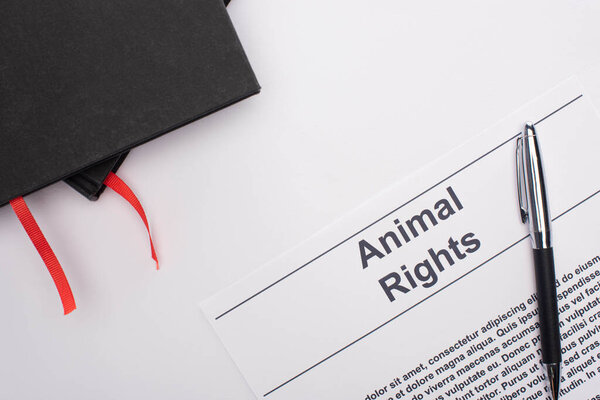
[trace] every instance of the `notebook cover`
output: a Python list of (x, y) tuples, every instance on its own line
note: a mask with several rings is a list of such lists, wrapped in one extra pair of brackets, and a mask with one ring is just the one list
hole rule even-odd
[[(85, 197), (93, 201), (97, 200), (104, 190), (105, 188), (104, 181), (110, 172), (117, 172), (117, 170), (124, 160), (127, 154), (127, 152), (107, 160), (97, 165), (84, 170), (81, 172), (64, 180), (64, 181)], [(229, 4), (230, 0), (223, 0), (226, 6)]]
[(258, 92), (260, 89), (221, 0), (109, 0), (101, 2), (86, 0), (68, 0), (58, 3), (35, 0), (5, 0), (0, 8), (0, 86), (0, 203), (4, 204), (14, 197), (24, 195), (114, 157), (140, 144)]

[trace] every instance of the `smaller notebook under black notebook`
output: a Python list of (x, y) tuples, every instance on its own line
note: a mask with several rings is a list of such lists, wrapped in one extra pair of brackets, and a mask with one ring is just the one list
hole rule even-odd
[(125, 152), (120, 155), (109, 159), (65, 179), (64, 181), (85, 197), (93, 201), (97, 200), (103, 192), (105, 188), (104, 182), (110, 172), (116, 172), (126, 157), (129, 152)]
[[(96, 201), (105, 189), (104, 181), (110, 172), (116, 172), (126, 157), (129, 152), (126, 152), (117, 156), (102, 162), (94, 166), (84, 170), (64, 180), (68, 184), (89, 200)], [(227, 6), (230, 2), (230, 0), (224, 0), (224, 4)]]
[[(73, 177), (81, 187), (98, 185), (105, 171), (116, 169), (129, 149), (259, 92), (260, 88), (233, 27), (222, 0), (104, 0), (66, 0), (59, 3), (39, 0), (4, 0), (0, 9), (0, 83), (3, 87), (0, 102), (0, 205), (60, 180)], [(85, 170), (79, 178), (74, 177)]]

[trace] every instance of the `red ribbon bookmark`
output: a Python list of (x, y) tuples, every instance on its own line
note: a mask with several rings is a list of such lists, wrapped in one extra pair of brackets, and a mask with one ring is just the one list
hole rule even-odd
[(75, 302), (70, 286), (62, 268), (58, 260), (22, 197), (17, 197), (9, 202), (22, 225), (45, 264), (55, 284), (60, 296), (63, 306), (65, 316), (77, 308)]
[[(26, 232), (45, 264), (55, 284), (62, 302), (65, 316), (77, 308), (70, 286), (62, 268), (58, 260), (24, 200), (21, 196), (10, 201), (10, 204)], [(150, 243), (152, 257), (156, 263), (157, 271), (160, 267), (153, 243), (148, 222), (143, 207), (131, 189), (114, 173), (111, 171), (103, 183), (113, 190), (130, 203), (133, 208), (137, 211), (147, 229)]]
[(125, 199), (136, 210), (146, 227), (150, 243), (152, 257), (156, 263), (156, 269), (159, 270), (159, 264), (153, 243), (148, 222), (143, 207), (134, 193), (114, 172), (110, 172), (104, 182), (105, 185), (113, 190)]

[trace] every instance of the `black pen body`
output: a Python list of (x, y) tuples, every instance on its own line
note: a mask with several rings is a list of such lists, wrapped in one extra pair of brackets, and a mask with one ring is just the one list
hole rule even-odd
[(557, 400), (559, 396), (561, 351), (559, 321), (554, 260), (551, 237), (551, 220), (546, 192), (546, 188), (539, 145), (534, 123), (526, 123), (521, 136), (517, 141), (517, 155), (516, 160), (518, 197), (522, 222), (528, 223), (533, 250), (537, 292), (540, 329), (540, 337), (542, 356), (542, 361), (545, 365), (552, 399)]
[(533, 254), (535, 271), (540, 327), (540, 335), (542, 355), (542, 362), (545, 364), (557, 364), (561, 362), (561, 355), (560, 334), (555, 271), (553, 249), (551, 248), (533, 249)]

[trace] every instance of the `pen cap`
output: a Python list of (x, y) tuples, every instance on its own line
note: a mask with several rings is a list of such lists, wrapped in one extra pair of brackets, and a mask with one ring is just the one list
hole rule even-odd
[(523, 203), (526, 204), (526, 220), (528, 221), (534, 249), (551, 248), (551, 219), (548, 206), (542, 159), (537, 137), (537, 133), (533, 123), (527, 122), (524, 127), (520, 145), (522, 173), (521, 180), (519, 184), (525, 191), (521, 193)]

